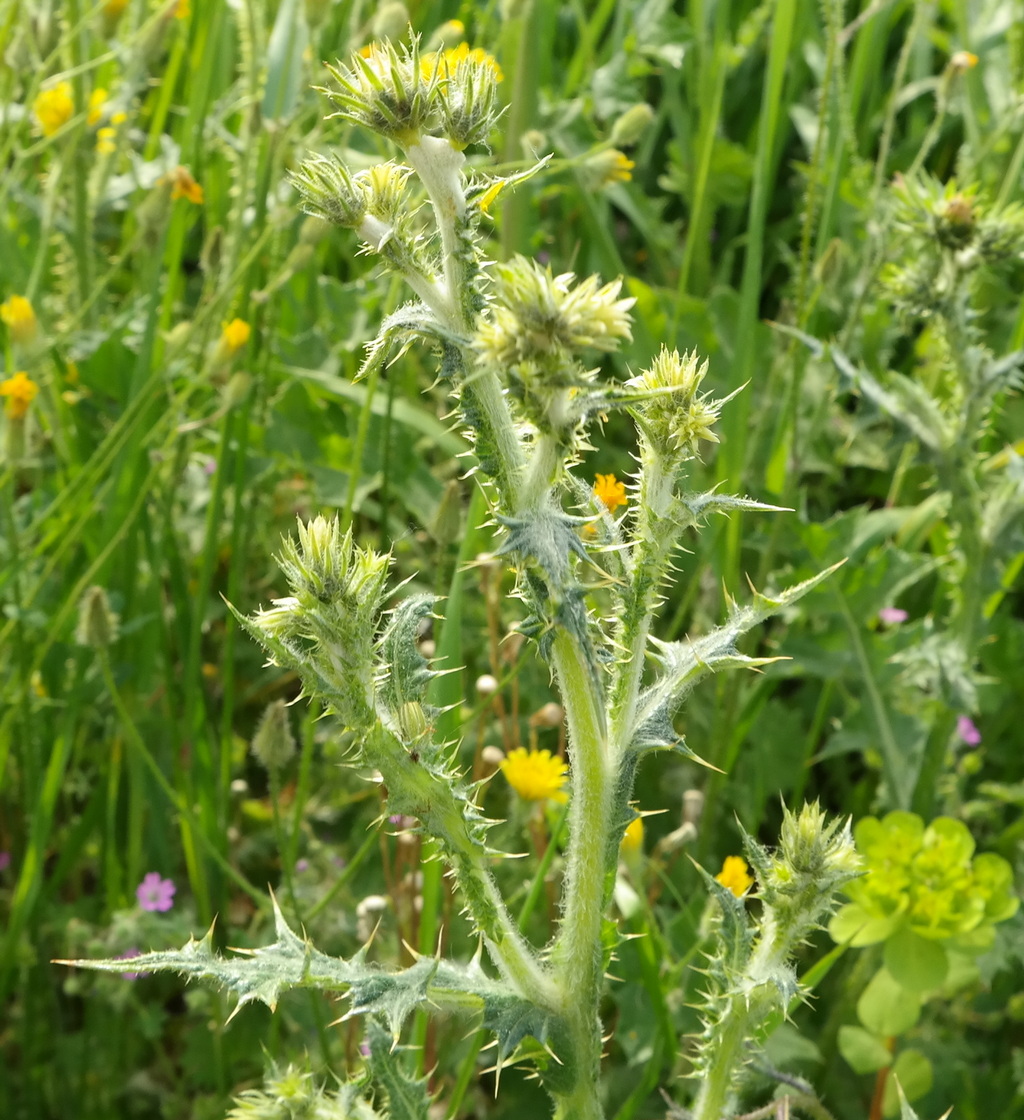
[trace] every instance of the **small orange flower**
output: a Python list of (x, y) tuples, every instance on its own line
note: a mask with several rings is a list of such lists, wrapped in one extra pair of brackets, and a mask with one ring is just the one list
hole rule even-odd
[(722, 871), (714, 877), (717, 881), (728, 889), (738, 898), (743, 896), (753, 884), (754, 880), (749, 872), (749, 868), (745, 860), (739, 856), (727, 856), (724, 861)]
[(74, 103), (72, 97), (72, 88), (69, 82), (63, 81), (50, 89), (40, 92), (33, 102), (33, 112), (37, 121), (45, 136), (53, 135), (70, 120), (74, 113)]
[(0, 305), (0, 319), (7, 327), (13, 342), (22, 345), (30, 343), (36, 338), (38, 331), (38, 321), (30, 301), (22, 295), (12, 295)]
[(617, 480), (614, 474), (597, 474), (594, 489), (594, 497), (605, 506), (609, 513), (614, 513), (617, 508), (627, 504), (625, 485)]
[(202, 186), (196, 181), (188, 169), (180, 165), (172, 171), (168, 177), (172, 184), (171, 200), (183, 198), (197, 205), (202, 205), (204, 201), (204, 194)]
[(39, 386), (23, 371), (19, 371), (10, 378), (0, 382), (0, 396), (7, 397), (5, 408), (6, 415), (13, 420), (20, 420), (24, 418), (31, 403), (39, 392)]

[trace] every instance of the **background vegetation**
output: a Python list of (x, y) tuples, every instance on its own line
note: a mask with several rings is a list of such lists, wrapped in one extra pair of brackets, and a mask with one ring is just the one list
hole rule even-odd
[[(247, 612), (281, 592), (272, 554), (296, 517), (334, 509), (365, 543), (396, 551), (396, 575), (446, 597), (446, 623), (428, 639), (463, 672), (447, 679), (471, 767), (486, 768), (485, 747), (560, 746), (546, 675), (522, 643), (502, 640), (518, 616), (467, 468), (430, 360), (410, 354), (367, 382), (352, 382), (364, 342), (403, 295), (376, 282), (348, 236), (301, 217), (284, 173), (308, 152), (368, 143), (324, 114), (321, 61), (411, 25), (428, 43), (450, 19), (500, 60), (509, 108), (496, 152), (508, 170), (551, 152), (548, 169), (494, 206), (493, 257), (522, 252), (581, 275), (625, 276), (635, 300), (634, 372), (666, 343), (706, 354), (716, 396), (747, 386), (723, 416), (721, 446), (705, 458), (705, 478), (796, 512), (722, 520), (678, 561), (685, 575), (663, 611), (661, 637), (702, 632), (746, 586), (783, 587), (847, 556), (852, 560), (827, 586), (754, 637), (747, 652), (789, 656), (759, 675), (721, 677), (696, 693), (679, 728), (713, 771), (665, 754), (646, 764), (637, 783), (647, 851), (621, 880), (625, 928), (648, 936), (624, 945), (606, 1006), (610, 1116), (664, 1116), (663, 1098), (686, 1072), (697, 935), (707, 894), (684, 852), (715, 872), (739, 844), (736, 822), (771, 844), (787, 802), (810, 799), (855, 818), (896, 808), (963, 819), (979, 843), (1024, 871), (1020, 437), (1024, 412), (1011, 377), (1024, 336), (1018, 200), (1024, 159), (1024, 32), (1015, 0), (766, 1), (370, 5), (356, 0), (176, 0), (172, 3), (3, 0), (0, 12), (0, 299), (25, 296), (34, 308), (35, 337), (7, 302), (3, 379), (24, 371), (40, 388), (21, 417), (7, 395), (0, 531), (0, 914), (0, 1097), (10, 1118), (223, 1117), (232, 1095), (262, 1079), (265, 1049), (340, 1070), (358, 1065), (362, 1028), (325, 999), (292, 995), (276, 1013), (249, 1007), (228, 1026), (224, 1001), (164, 978), (133, 981), (58, 971), (50, 959), (176, 946), (215, 920), (219, 945), (260, 944), (270, 921), (268, 883), (322, 949), (350, 955), (380, 921), (372, 952), (389, 961), (444, 937), (453, 952), (473, 952), (442, 882), (420, 876), (417, 838), (367, 830), (382, 806), (377, 788), (339, 767), (345, 736), (301, 705), (289, 709), (298, 751), (273, 782), (248, 747), (266, 705), (298, 691), (236, 628), (223, 598)], [(930, 999), (910, 1038), (935, 1069), (921, 1115), (1010, 1116), (1024, 1108), (1024, 924), (1017, 914), (958, 988)], [(844, 1062), (837, 1042), (878, 962), (877, 950), (847, 950), (770, 1047), (771, 1062), (812, 1080), (837, 1118), (867, 1116), (877, 1082)], [(530, 853), (502, 870), (511, 899), (543, 943), (557, 909), (559, 805), (538, 816), (497, 776), (485, 796), (506, 848)], [(452, 1116), (511, 1117), (543, 1104), (536, 1088), (505, 1070), (500, 1100), (477, 1041), (457, 1022), (414, 1033)], [(955, 453), (928, 438), (934, 410), (955, 425), (965, 406), (954, 373), (972, 347), (1006, 368)], [(612, 419), (582, 472), (629, 475), (628, 426)], [(988, 221), (1006, 244), (957, 272), (942, 303), (943, 268)], [(103, 586), (120, 628), (105, 641), (81, 622), (83, 595)], [(894, 178), (915, 173), (959, 183), (917, 205), (895, 196)], [(177, 885), (169, 910), (141, 908), (135, 889), (151, 871)], [(967, 242), (947, 244), (958, 190), (967, 201)], [(643, 102), (652, 119), (630, 137), (621, 116)], [(834, 947), (824, 933), (807, 951), (806, 968)]]

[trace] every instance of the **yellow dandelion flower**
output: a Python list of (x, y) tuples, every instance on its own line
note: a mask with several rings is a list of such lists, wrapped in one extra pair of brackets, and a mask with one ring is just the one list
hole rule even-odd
[(108, 91), (103, 88), (95, 88), (90, 95), (87, 113), (87, 125), (93, 126), (99, 123), (103, 115), (103, 107), (108, 98)]
[(237, 317), (223, 325), (221, 340), (221, 345), (230, 355), (234, 355), (244, 348), (248, 341), (252, 330), (247, 322)]
[(739, 856), (727, 856), (724, 861), (722, 871), (714, 877), (717, 881), (731, 891), (737, 898), (742, 897), (753, 884), (754, 880), (749, 872), (749, 868), (745, 860)]
[(609, 513), (614, 513), (617, 508), (627, 504), (625, 485), (617, 480), (614, 474), (597, 474), (594, 489), (594, 497), (604, 505)]
[(112, 18), (119, 17), (127, 6), (129, 0), (106, 0), (102, 8), (102, 13), (105, 17)]
[(567, 766), (560, 758), (553, 756), (549, 750), (530, 750), (521, 747), (509, 752), (500, 765), (508, 782), (519, 796), (525, 800), (536, 801), (552, 800), (561, 804), (569, 800), (565, 786), (567, 774)]
[(111, 115), (110, 121), (112, 125), (119, 126), (127, 120), (127, 114), (123, 111), (117, 111)]
[(643, 819), (637, 816), (625, 829), (620, 848), (623, 855), (629, 857), (637, 855), (643, 851), (644, 833)]
[(25, 416), (31, 403), (39, 391), (39, 386), (23, 371), (19, 371), (10, 378), (0, 382), (0, 396), (7, 397), (5, 408), (6, 415), (13, 420), (20, 420)]
[(953, 54), (950, 59), (950, 65), (953, 70), (961, 73), (974, 68), (978, 63), (979, 59), (977, 55), (969, 51), (961, 50)]
[(176, 0), (173, 11), (174, 18), (181, 20), (185, 20), (191, 15), (190, 0)]
[(33, 113), (44, 135), (51, 136), (70, 120), (74, 113), (74, 103), (72, 97), (72, 88), (70, 82), (64, 81), (49, 89), (40, 92), (33, 102)]
[(182, 166), (178, 166), (167, 177), (172, 185), (171, 200), (183, 198), (197, 205), (202, 205), (204, 201), (204, 194), (202, 186), (196, 181), (188, 169)]
[(105, 155), (113, 154), (116, 150), (116, 140), (117, 130), (112, 127), (102, 127), (97, 132), (97, 137), (96, 150), (98, 154)]
[(28, 299), (20, 295), (12, 295), (0, 305), (0, 319), (7, 327), (13, 342), (22, 345), (30, 343), (36, 338), (38, 331), (38, 322), (33, 307)]

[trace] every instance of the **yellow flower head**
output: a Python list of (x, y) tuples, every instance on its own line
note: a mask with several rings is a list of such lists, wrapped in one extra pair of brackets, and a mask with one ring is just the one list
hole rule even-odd
[(567, 766), (561, 759), (553, 756), (549, 750), (530, 750), (520, 747), (510, 752), (501, 763), (501, 768), (510, 785), (521, 798), (530, 801), (552, 800), (561, 804), (568, 800), (566, 789)]
[(202, 205), (204, 200), (203, 188), (194, 178), (188, 169), (179, 165), (167, 177), (172, 185), (171, 200), (183, 198), (197, 205)]
[(51, 136), (70, 120), (74, 113), (74, 105), (72, 97), (72, 88), (69, 82), (63, 81), (50, 89), (40, 92), (33, 102), (33, 113), (45, 136)]
[(106, 155), (113, 154), (116, 150), (116, 139), (117, 131), (115, 127), (106, 126), (97, 130), (97, 135), (96, 152), (102, 155)]
[(11, 419), (20, 420), (25, 416), (32, 401), (39, 392), (39, 387), (25, 372), (19, 371), (9, 378), (0, 383), (0, 396), (7, 397), (5, 408), (6, 415)]
[(581, 169), (588, 184), (594, 189), (601, 189), (614, 183), (631, 181), (634, 164), (622, 151), (613, 148), (597, 152), (584, 161)]
[(486, 70), (495, 82), (503, 82), (503, 71), (495, 58), (482, 48), (470, 48), (467, 42), (462, 42), (458, 46), (421, 56), (421, 75), (425, 81), (429, 81), (437, 67), (443, 77), (446, 74), (454, 77), (459, 69), (465, 66)]
[(245, 347), (251, 334), (251, 329), (248, 323), (237, 317), (222, 326), (221, 346), (232, 356)]
[(623, 855), (629, 857), (634, 856), (643, 851), (644, 833), (643, 819), (637, 816), (625, 829), (620, 848)]
[(617, 508), (627, 504), (625, 485), (617, 480), (614, 474), (597, 474), (594, 489), (594, 497), (604, 505), (609, 513), (614, 513)]
[(731, 891), (737, 898), (742, 897), (753, 884), (754, 880), (749, 872), (749, 868), (745, 860), (739, 856), (727, 856), (724, 861), (722, 871), (714, 877), (717, 881)]
[(102, 88), (95, 88), (90, 95), (87, 114), (87, 125), (93, 126), (99, 123), (103, 115), (103, 106), (106, 102), (108, 98), (108, 93), (106, 89)]
[(176, 0), (173, 10), (173, 14), (176, 19), (181, 20), (188, 19), (191, 14), (190, 0)]
[(14, 343), (21, 344), (31, 343), (35, 338), (38, 332), (38, 322), (32, 306), (28, 299), (19, 295), (12, 295), (0, 305), (0, 318), (7, 327)]

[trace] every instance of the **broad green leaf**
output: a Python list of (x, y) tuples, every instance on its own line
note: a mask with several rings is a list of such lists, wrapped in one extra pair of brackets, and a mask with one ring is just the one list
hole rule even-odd
[(919, 994), (909, 991), (896, 981), (884, 966), (876, 973), (859, 999), (857, 1005), (858, 1016), (865, 1027), (876, 1034), (885, 1038), (896, 1036), (910, 1029), (918, 1020), (921, 1008), (921, 998)]
[(910, 991), (922, 993), (940, 987), (945, 980), (949, 969), (949, 959), (941, 942), (920, 936), (907, 926), (897, 931), (885, 944), (884, 964), (898, 983)]
[(882, 1039), (862, 1027), (851, 1025), (840, 1026), (838, 1037), (838, 1048), (843, 1057), (855, 1072), (859, 1074), (873, 1073), (890, 1065), (892, 1061), (892, 1055)]
[(841, 907), (829, 922), (828, 929), (830, 935), (837, 944), (858, 948), (883, 941), (891, 935), (901, 920), (901, 914), (897, 913), (886, 917), (873, 916), (863, 907), (857, 904), (848, 904)]

